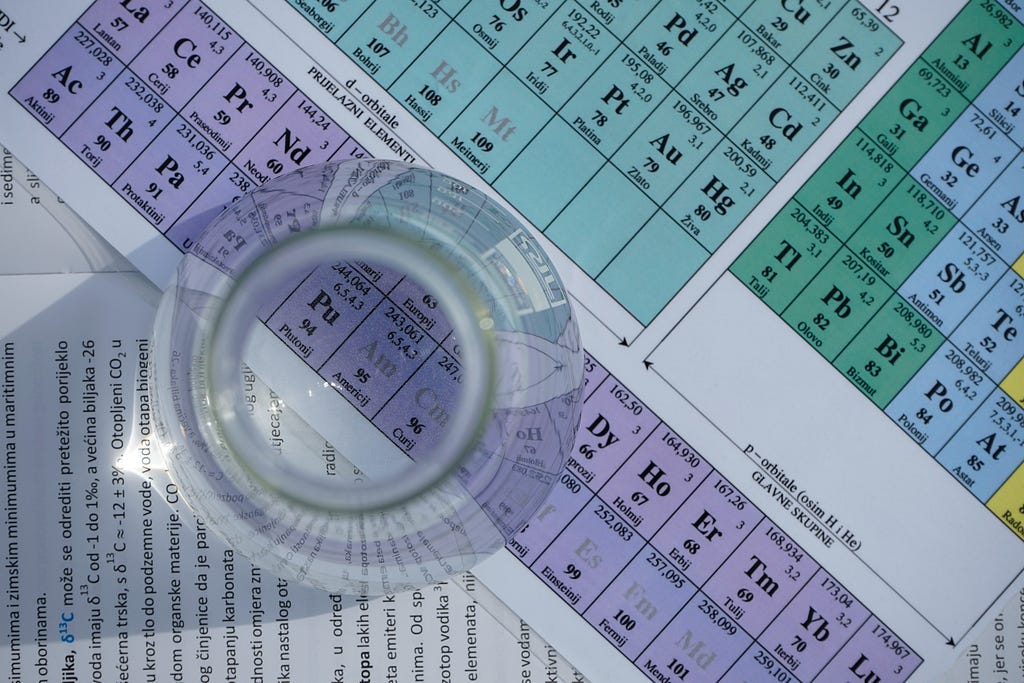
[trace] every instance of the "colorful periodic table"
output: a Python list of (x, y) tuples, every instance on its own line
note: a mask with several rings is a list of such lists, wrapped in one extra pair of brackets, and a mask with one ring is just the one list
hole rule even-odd
[[(509, 543), (509, 550), (652, 680), (694, 679), (743, 680), (768, 675), (779, 681), (835, 680), (841, 674), (905, 681), (922, 659), (797, 544), (594, 360), (588, 357), (584, 419), (571, 462), (547, 508)], [(205, 223), (240, 194), (273, 175), (305, 163), (365, 155), (363, 149), (216, 14), (200, 2), (171, 3), (139, 20), (120, 4), (100, 0), (92, 5), (9, 91), (17, 101), (143, 217), (181, 249), (186, 247)], [(760, 58), (784, 53), (792, 64), (766, 70), (764, 83), (735, 88), (738, 94), (804, 83), (795, 70), (810, 49), (825, 50), (836, 34), (891, 36), (853, 3), (833, 6), (827, 16), (793, 15), (811, 47), (764, 47)], [(597, 165), (586, 187), (601, 187), (601, 166), (618, 193), (624, 180), (615, 158), (629, 159), (629, 135), (653, 139), (661, 105), (694, 126), (707, 119), (658, 81), (663, 91), (644, 117), (618, 132), (619, 143)], [(680, 44), (730, 35), (743, 42), (755, 34), (722, 4), (702, 3), (702, 19), (667, 18)], [(625, 67), (632, 52), (596, 22), (587, 25), (616, 70)], [(839, 79), (829, 95), (844, 104), (867, 78)], [(883, 63), (889, 52), (882, 48), (844, 63), (853, 70)], [(808, 90), (804, 101), (823, 116), (819, 122), (804, 118), (806, 127), (826, 126), (826, 100)], [(706, 148), (737, 149), (712, 127), (704, 130)], [(632, 27), (639, 41), (643, 27), (658, 27), (663, 18), (652, 14)], [(799, 152), (772, 156), (773, 173), (792, 163)], [(537, 127), (570, 125), (550, 111)], [(514, 66), (518, 52), (506, 41), (500, 54)], [(725, 167), (716, 165), (711, 175), (727, 186)], [(568, 5), (558, 10), (570, 18), (584, 10)], [(543, 28), (539, 2), (532, 36)], [(582, 93), (587, 91), (588, 74), (576, 73)], [(598, 155), (603, 145), (589, 139), (590, 155)], [(448, 113), (452, 126), (463, 113), (463, 107)], [(559, 237), (563, 249), (582, 237)], [(665, 201), (676, 189), (661, 181)], [(537, 173), (548, 167), (542, 159), (533, 158)], [(772, 177), (760, 168), (750, 177)], [(610, 125), (601, 140), (614, 140)], [(787, 97), (791, 117), (797, 100)], [(720, 228), (719, 242), (733, 227)], [(464, 31), (451, 40), (471, 40)], [(559, 112), (572, 101), (567, 92)]]
[(908, 679), (922, 659), (687, 443), (593, 359), (588, 357), (583, 417), (573, 456), (551, 499), (508, 546), (513, 553), (652, 681), (833, 681), (853, 679), (896, 682)]
[(656, 2), (513, 0), (489, 3), (460, 0), (397, 2), (290, 0), (294, 7), (516, 208), (643, 326), (651, 321), (903, 43), (858, 1), (756, 2), (749, 0), (702, 0), (694, 3)]
[(1024, 15), (1017, 4), (1016, 17), (997, 1), (970, 1), (732, 265), (731, 272), (1011, 529), (1024, 538), (1024, 338), (1017, 338), (1024, 314), (1024, 133), (1019, 126), (1024, 105)]

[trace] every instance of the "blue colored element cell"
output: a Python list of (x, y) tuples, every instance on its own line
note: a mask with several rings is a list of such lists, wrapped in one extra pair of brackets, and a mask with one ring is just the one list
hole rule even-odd
[(886, 407), (885, 413), (916, 442), (930, 454), (936, 455), (955, 432), (996, 387), (961, 350), (946, 341)]
[(1024, 460), (1024, 413), (1001, 389), (996, 389), (942, 450), (938, 456), (938, 461), (982, 502), (986, 502)]
[(1000, 383), (1024, 355), (1024, 280), (1013, 271), (1009, 269), (979, 302), (952, 335), (950, 339), (972, 359), (994, 382)]

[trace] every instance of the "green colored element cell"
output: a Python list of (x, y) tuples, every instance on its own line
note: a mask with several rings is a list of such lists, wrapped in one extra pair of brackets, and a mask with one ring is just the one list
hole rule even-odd
[(373, 0), (349, 0), (343, 3), (334, 3), (330, 6), (299, 0), (286, 0), (315, 27), (333, 42), (337, 41), (345, 30), (349, 27), (370, 4)]
[(546, 125), (537, 136), (495, 181), (494, 186), (502, 195), (536, 226), (543, 230), (558, 213), (600, 168), (604, 160), (591, 145), (582, 139), (561, 119), (555, 118)]
[(774, 179), (780, 179), (796, 161), (838, 115), (838, 111), (814, 88), (792, 69), (787, 69), (783, 76), (772, 85), (766, 93), (730, 133), (730, 138), (738, 143), (757, 164), (763, 170)]
[(891, 296), (892, 292), (860, 259), (844, 247), (840, 249), (783, 313), (782, 318), (828, 360), (835, 358)]
[(656, 202), (663, 202), (707, 156), (722, 138), (721, 134), (714, 128), (687, 103), (673, 95), (665, 99), (617, 151), (611, 160), (634, 186), (642, 189)]
[[(808, 2), (758, 2), (749, 7), (741, 16), (741, 20), (784, 60), (792, 62), (837, 13), (843, 4), (839, 2), (818, 3)], [(820, 5), (826, 5), (828, 9), (823, 9)]]
[(867, 219), (847, 242), (847, 246), (872, 268), (892, 289), (898, 289), (908, 277), (956, 223), (956, 217), (933, 202), (926, 202), (930, 195), (910, 177), (905, 177), (897, 187)]
[[(531, 38), (507, 65), (532, 91), (555, 109), (559, 109), (599, 66), (618, 45), (618, 39), (608, 30), (598, 25), (574, 3), (565, 3)], [(588, 22), (589, 31), (579, 31), (578, 21)]]
[(488, 2), (469, 2), (455, 18), (455, 22), (471, 35), (478, 44), (504, 63), (523, 46), (551, 14), (554, 3), (537, 3), (524, 0), (517, 2), (492, 3)]
[(637, 28), (626, 40), (626, 44), (657, 73), (673, 87), (683, 78), (735, 21), (734, 16), (715, 2), (701, 3), (678, 3), (662, 2), (644, 18)]
[(954, 89), (970, 100), (974, 99), (991, 79), (1024, 43), (1024, 27), (992, 0), (971, 0), (922, 54), (921, 59), (944, 77)]
[(800, 73), (807, 74), (812, 83), (839, 109), (843, 109), (888, 60), (901, 45), (901, 40), (859, 2), (849, 2), (815, 38), (792, 65)]
[(676, 293), (705, 262), (709, 254), (666, 215), (658, 211), (654, 216), (597, 277), (597, 282), (638, 319), (641, 324), (647, 325)]
[(608, 59), (584, 84), (562, 109), (559, 114), (578, 132), (609, 157), (668, 94), (669, 86), (628, 48), (619, 47)]
[(497, 60), (481, 53), (476, 43), (457, 26), (449, 25), (433, 43), (424, 50), (389, 89), (392, 96), (438, 136), (448, 126), (499, 71), (501, 67)]
[(951, 125), (968, 105), (968, 101), (954, 92), (946, 79), (937, 73), (934, 68), (919, 59), (911, 66), (869, 113), (858, 127), (905, 169), (910, 170)]
[(525, 147), (554, 114), (546, 104), (529, 94), (524, 86), (508, 71), (502, 70), (494, 79), (449, 127), (443, 135), (444, 142), (461, 157), (483, 178), (490, 183)]
[(690, 72), (677, 87), (678, 92), (686, 98), (720, 130), (726, 132), (739, 121), (769, 87), (788, 67), (753, 31), (740, 23), (735, 23), (708, 53)]
[(725, 138), (665, 203), (663, 208), (709, 252), (717, 249), (774, 184), (737, 145)]
[(893, 188), (903, 176), (903, 171), (882, 151), (880, 147), (858, 129), (854, 130), (798, 191), (796, 197), (807, 208), (816, 219), (841, 239), (847, 239)]
[(790, 200), (730, 267), (731, 272), (779, 315), (838, 250), (841, 244), (833, 235), (814, 220), (807, 211), (794, 200)]
[(344, 34), (337, 43), (344, 53), (380, 84), (388, 88), (399, 75), (444, 29), (450, 21), (449, 16), (432, 5), (433, 11), (428, 13), (400, 0), (387, 0), (383, 2), (374, 2)]
[(832, 364), (880, 408), (884, 408), (910, 380), (942, 343), (944, 338), (902, 298), (894, 294)]
[(656, 205), (639, 191), (626, 189), (619, 171), (607, 163), (545, 231), (545, 235), (592, 277), (596, 277), (656, 211)]

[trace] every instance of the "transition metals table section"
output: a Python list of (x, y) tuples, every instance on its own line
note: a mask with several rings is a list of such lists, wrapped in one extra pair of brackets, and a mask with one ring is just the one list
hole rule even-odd
[(651, 321), (903, 43), (859, 2), (753, 3), (748, 0), (703, 0), (683, 5), (665, 0), (640, 6), (607, 1), (589, 3), (524, 0), (498, 3), (458, 2), (317, 2), (290, 0), (291, 5), (499, 192), (643, 326)]
[(1021, 109), (1024, 103), (1024, 27), (1008, 8), (987, 0), (972, 0), (963, 9), (731, 266), (731, 272), (789, 325), (920, 446), (1019, 536), (1024, 536), (1024, 339), (1017, 334), (1024, 316), (1024, 163)]
[[(687, 679), (737, 681), (770, 679), (785, 682), (843, 680), (843, 676), (892, 683), (908, 679), (922, 660), (809, 555), (608, 372), (588, 356), (583, 418), (571, 461), (546, 506), (507, 546), (532, 572), (653, 681)], [(827, 545), (835, 541), (825, 519), (811, 518), (807, 527)]]

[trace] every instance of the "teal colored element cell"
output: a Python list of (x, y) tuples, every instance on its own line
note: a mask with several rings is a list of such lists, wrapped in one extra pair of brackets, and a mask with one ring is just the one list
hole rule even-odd
[[(753, 0), (718, 0), (717, 4), (723, 6), (729, 12), (738, 17), (755, 1)], [(702, 2), (701, 5), (708, 9), (709, 3)], [(664, 3), (670, 0), (663, 0)]]
[(676, 86), (735, 21), (731, 13), (714, 2), (688, 4), (668, 1), (662, 1), (644, 19), (626, 40), (626, 45), (670, 85)]
[(847, 246), (865, 262), (893, 288), (898, 288), (932, 250), (946, 235), (956, 222), (954, 216), (932, 202), (923, 204), (918, 201), (923, 197), (927, 197), (928, 193), (910, 177), (904, 177), (893, 193), (889, 194), (847, 242)]
[(950, 338), (976, 362), (992, 380), (998, 383), (1003, 381), (1024, 356), (1024, 285), (1024, 281), (1012, 270), (1007, 270), (992, 289), (978, 302)]
[(482, 47), (504, 63), (511, 58), (531, 37), (553, 12), (555, 2), (534, 2), (530, 0), (507, 1), (498, 3), (470, 2), (455, 17), (455, 21)]
[(618, 47), (598, 71), (589, 78), (560, 111), (560, 115), (582, 136), (609, 157), (618, 147), (655, 108), (669, 92), (669, 87), (654, 71), (626, 47)]
[(397, 0), (386, 0), (382, 2), (374, 2), (351, 27), (347, 29), (337, 43), (344, 53), (348, 56), (378, 83), (388, 88), (399, 75), (450, 22), (450, 18), (433, 3), (429, 4), (431, 11), (419, 8), (414, 4)]
[(1013, 57), (983, 90), (975, 100), (974, 105), (988, 116), (993, 125), (1010, 138), (1019, 146), (1024, 147), (1024, 49)]
[(342, 3), (326, 3), (312, 2), (308, 0), (286, 0), (291, 5), (332, 42), (336, 42), (341, 36), (370, 4), (373, 0), (348, 0)]
[(609, 164), (604, 166), (545, 231), (545, 235), (592, 277), (596, 277), (651, 217), (657, 206), (640, 192), (629, 187), (620, 172)]
[(842, 7), (842, 3), (785, 2), (781, 3), (758, 2), (751, 5), (741, 17), (742, 21), (751, 29), (777, 54), (785, 61), (792, 62), (828, 23)]
[(1024, 412), (998, 387), (938, 454), (938, 461), (981, 501), (986, 502), (1024, 460)]
[(611, 160), (630, 181), (658, 203), (663, 202), (707, 156), (721, 139), (722, 135), (688, 104), (672, 94), (658, 106), (655, 110), (623, 144), (614, 155)]
[(710, 253), (717, 249), (774, 184), (737, 145), (724, 139), (669, 199), (663, 208)]
[(737, 22), (723, 36), (677, 87), (678, 92), (686, 98), (720, 130), (727, 133), (747, 112), (768, 88), (788, 67), (753, 31)]
[(731, 272), (776, 313), (780, 314), (827, 263), (841, 246), (839, 240), (823, 227), (795, 200), (790, 200), (730, 267)]
[(872, 109), (858, 127), (905, 169), (911, 169), (968, 105), (968, 101), (953, 91), (946, 80), (924, 61), (917, 60)]
[[(555, 109), (559, 109), (568, 99), (599, 66), (616, 47), (619, 42), (611, 32), (597, 25), (574, 3), (565, 3), (530, 39), (508, 64), (508, 68), (514, 73), (537, 95)], [(589, 31), (580, 31), (574, 16), (585, 17)], [(575, 26), (572, 31), (566, 26)]]
[(787, 69), (783, 76), (772, 85), (766, 93), (742, 119), (730, 133), (730, 138), (738, 143), (759, 168), (773, 179), (780, 179), (838, 115), (838, 110), (834, 107), (804, 79), (792, 69)]
[(972, 232), (959, 224), (950, 230), (947, 234), (905, 281), (899, 289), (901, 296), (920, 311), (935, 327), (949, 335), (995, 284), (1007, 268), (981, 242)]
[(783, 319), (827, 359), (831, 360), (862, 330), (864, 326), (882, 307), (891, 295), (892, 290), (886, 286), (849, 250), (841, 248), (823, 269), (816, 275), (783, 313)]
[(939, 348), (889, 404), (885, 411), (890, 418), (931, 455), (936, 455), (970, 415), (974, 413), (996, 386), (958, 349), (947, 341)]
[(884, 408), (942, 344), (944, 337), (900, 297), (894, 294), (832, 364), (880, 408)]
[(875, 143), (857, 128), (851, 133), (798, 191), (796, 197), (816, 219), (842, 240), (847, 239), (903, 177), (903, 172)]
[(972, 100), (1024, 43), (1024, 26), (1010, 18), (992, 0), (971, 0), (922, 54), (921, 59), (943, 76), (954, 90)]
[(537, 136), (497, 179), (493, 186), (536, 226), (543, 230), (598, 170), (604, 162), (603, 158), (560, 119), (555, 118), (545, 126)]
[(792, 65), (797, 71), (806, 75), (817, 88), (839, 109), (843, 109), (876, 74), (902, 44), (901, 40), (860, 3), (854, 1), (846, 4), (842, 9), (811, 43)]
[(618, 301), (643, 325), (649, 324), (662, 308), (704, 263), (709, 254), (662, 212), (657, 212), (597, 277), (597, 282), (614, 298)]
[(555, 114), (547, 105), (535, 97), (508, 71), (502, 70), (494, 79), (449, 127), (444, 134), (442, 140), (490, 184)]
[(482, 53), (478, 45), (457, 26), (449, 25), (433, 43), (422, 52), (389, 89), (390, 94), (438, 136), (460, 114), (478, 92), (488, 84), (501, 69), (500, 63), (492, 57)]
[[(631, 32), (647, 12), (649, 3), (625, 2), (618, 0), (590, 0), (586, 2), (572, 3), (565, 3), (587, 8), (585, 14), (586, 21), (574, 18), (575, 24), (586, 36), (592, 32), (592, 25), (602, 26), (616, 34), (620, 40)], [(542, 0), (545, 4), (551, 0)]]
[(985, 116), (973, 107), (968, 107), (911, 171), (911, 175), (927, 188), (943, 206), (958, 216), (962, 216), (1011, 161), (1016, 150), (1012, 142), (994, 128)]

